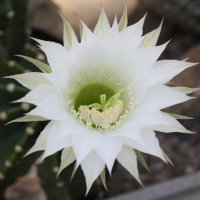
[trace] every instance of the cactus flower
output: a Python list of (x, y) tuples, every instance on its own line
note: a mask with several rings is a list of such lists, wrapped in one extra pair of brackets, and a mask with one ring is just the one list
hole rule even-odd
[(78, 42), (77, 36), (68, 22), (60, 13), (64, 23), (64, 45), (32, 38), (39, 43), (40, 48), (46, 55), (49, 65), (25, 56), (21, 56), (36, 65), (42, 72), (33, 72), (6, 77), (16, 80), (30, 91), (26, 96), (13, 102), (24, 102), (33, 104), (37, 106), (23, 117), (11, 122), (46, 121), (50, 122), (40, 134), (35, 144), (26, 155), (39, 151), (44, 151), (39, 160), (40, 161), (62, 149), (61, 162), (58, 174), (71, 163), (75, 162), (74, 173), (80, 165), (85, 176), (88, 192), (96, 178), (100, 176), (105, 187), (105, 167), (111, 174), (115, 159), (124, 167), (141, 183), (138, 172), (137, 163), (137, 157), (146, 165), (141, 157), (140, 151), (160, 158), (165, 162), (171, 162), (160, 146), (154, 131), (192, 133), (181, 125), (176, 119), (187, 117), (166, 113), (160, 110), (165, 108), (192, 99), (187, 94), (197, 90), (192, 88), (174, 87), (169, 87), (165, 84), (182, 71), (195, 64), (184, 61), (170, 60), (157, 61), (159, 57), (167, 46), (168, 42), (160, 46), (156, 46), (162, 24), (154, 31), (142, 36), (145, 17), (135, 24), (127, 27), (127, 4), (121, 19), (118, 24), (116, 16), (112, 25), (110, 25), (103, 7), (97, 24), (93, 32), (78, 17), (81, 42)]

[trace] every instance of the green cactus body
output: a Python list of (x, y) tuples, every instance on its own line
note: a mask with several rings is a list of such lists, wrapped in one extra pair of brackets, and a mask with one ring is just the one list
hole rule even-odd
[[(41, 152), (38, 152), (24, 158), (23, 157), (34, 144), (34, 142), (47, 123), (47, 122), (14, 123), (4, 126), (7, 123), (17, 118), (22, 117), (25, 113), (29, 112), (33, 105), (25, 103), (15, 104), (10, 102), (24, 97), (28, 91), (28, 90), (13, 80), (0, 78), (0, 127), (1, 125), (0, 139), (0, 199), (4, 200), (4, 192), (6, 188), (16, 182), (17, 178), (25, 175), (41, 154)], [(27, 24), (29, 17), (27, 6), (28, 0), (2, 0), (0, 3), (0, 76), (3, 77), (33, 71), (41, 71), (31, 63), (22, 58), (14, 57), (14, 54), (22, 54), (39, 60), (45, 62), (45, 57), (34, 47), (26, 43), (27, 37)], [(83, 199), (85, 195), (85, 183), (82, 171), (79, 168), (71, 183), (70, 182), (71, 176), (73, 169), (73, 165), (71, 165), (60, 174), (58, 178), (55, 177), (60, 163), (60, 156), (58, 154), (49, 157), (43, 162), (37, 164), (38, 174), (47, 196), (48, 200), (56, 200)], [(87, 198), (96, 198), (100, 189), (99, 185), (95, 184), (89, 194)]]

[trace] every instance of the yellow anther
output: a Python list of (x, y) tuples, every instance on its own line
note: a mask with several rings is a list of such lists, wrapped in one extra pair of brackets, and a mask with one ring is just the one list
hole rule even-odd
[(131, 86), (130, 85), (126, 85), (127, 89), (130, 90)]
[(74, 91), (73, 86), (71, 86), (70, 88), (69, 86), (68, 92), (70, 93)]
[(134, 93), (130, 92), (129, 91), (128, 95), (132, 95)]
[(128, 103), (132, 106), (130, 108), (131, 110), (134, 109), (135, 105), (134, 106), (133, 102), (130, 102)]
[(83, 72), (87, 71), (87, 67), (85, 67), (81, 69)]

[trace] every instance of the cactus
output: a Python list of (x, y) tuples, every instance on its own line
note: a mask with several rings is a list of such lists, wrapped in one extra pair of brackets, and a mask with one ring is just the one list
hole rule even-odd
[(140, 2), (142, 6), (148, 7), (147, 8), (147, 10), (151, 10), (160, 15), (160, 16), (164, 16), (166, 19), (170, 20), (174, 23), (178, 24), (184, 28), (186, 28), (190, 30), (191, 31), (198, 33), (200, 32), (200, 1), (198, 0), (141, 0)]
[[(25, 176), (31, 167), (41, 154), (40, 152), (36, 153), (24, 158), (23, 157), (32, 146), (37, 137), (47, 123), (45, 122), (15, 123), (3, 126), (14, 119), (21, 117), (25, 113), (32, 109), (33, 105), (25, 103), (19, 104), (12, 104), (11, 102), (25, 96), (28, 91), (28, 89), (21, 87), (16, 81), (5, 79), (0, 79), (0, 128), (1, 126), (0, 138), (0, 199), (4, 200), (5, 199), (4, 195), (5, 189), (14, 184), (18, 177)], [(44, 56), (34, 47), (27, 43), (27, 23), (29, 18), (29, 14), (27, 8), (27, 0), (1, 0), (0, 3), (0, 76), (3, 77), (18, 74), (33, 70), (38, 72), (38, 69), (30, 62), (22, 58), (14, 57), (14, 54), (23, 54), (30, 57), (39, 59), (44, 62)], [(82, 172), (79, 168), (71, 183), (70, 180), (73, 169), (73, 165), (70, 165), (68, 169), (64, 170), (58, 178), (55, 177), (60, 163), (60, 158), (59, 153), (44, 160), (45, 161), (37, 165), (37, 171), (48, 200), (54, 200), (83, 199), (85, 195), (85, 188), (84, 177)], [(97, 198), (96, 197), (101, 189), (96, 183), (87, 197), (89, 199)]]

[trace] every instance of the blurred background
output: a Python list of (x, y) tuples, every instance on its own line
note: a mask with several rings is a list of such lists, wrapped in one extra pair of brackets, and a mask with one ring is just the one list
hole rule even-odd
[[(27, 89), (20, 86), (16, 81), (1, 79), (0, 82), (0, 199), (5, 200), (57, 200), (102, 199), (114, 196), (141, 188), (134, 178), (122, 167), (116, 164), (111, 179), (107, 173), (107, 183), (109, 192), (105, 191), (99, 178), (95, 183), (87, 197), (85, 199), (85, 181), (82, 171), (79, 169), (70, 184), (70, 180), (73, 169), (73, 165), (71, 165), (61, 173), (61, 175), (56, 180), (56, 174), (58, 170), (60, 153), (48, 158), (42, 163), (38, 165), (33, 165), (41, 153), (35, 153), (23, 159), (23, 156), (34, 143), (38, 135), (46, 124), (42, 122), (22, 123), (15, 123), (5, 127), (4, 124), (12, 120), (21, 116), (34, 107), (26, 103), (14, 105), (8, 103), (20, 98), (27, 93)], [(74, 12), (93, 30), (100, 14), (100, 5), (99, 0), (0, 0), (0, 77), (38, 70), (35, 66), (19, 57), (14, 57), (15, 54), (25, 55), (46, 62), (45, 57), (37, 48), (35, 44), (29, 37), (58, 42), (62, 44), (63, 30), (63, 24), (57, 10), (61, 12), (71, 24), (78, 37), (78, 22)], [(143, 17), (148, 12), (144, 28), (144, 34), (157, 28), (164, 17), (164, 24), (158, 44), (162, 44), (172, 39), (170, 43), (160, 59), (176, 59), (181, 60), (189, 57), (189, 62), (200, 63), (200, 0), (127, 0), (128, 5), (129, 25), (133, 24)], [(150, 174), (139, 162), (139, 169), (141, 180), (145, 186), (163, 182), (177, 177), (196, 172), (200, 170), (200, 138), (199, 134), (200, 130), (200, 92), (197, 91), (191, 95), (198, 97), (186, 103), (174, 106), (165, 110), (170, 113), (175, 113), (192, 117), (196, 119), (190, 120), (180, 120), (188, 129), (198, 133), (190, 135), (177, 133), (170, 134), (156, 133), (161, 145), (176, 167), (167, 164), (153, 156), (143, 155), (147, 163), (154, 175)], [(171, 81), (169, 86), (185, 86), (195, 88), (200, 86), (200, 71), (199, 64), (186, 70)], [(122, 14), (125, 4), (124, 0), (101, 0), (111, 24), (116, 13), (119, 21)]]

